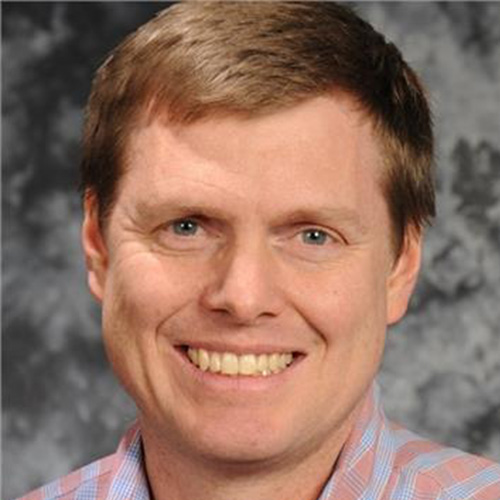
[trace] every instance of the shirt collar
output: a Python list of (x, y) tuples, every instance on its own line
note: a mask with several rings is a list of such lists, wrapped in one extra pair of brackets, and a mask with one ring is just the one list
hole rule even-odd
[(124, 436), (115, 455), (116, 459), (113, 468), (112, 477), (113, 477), (106, 500), (150, 500), (149, 485), (145, 471), (142, 441), (139, 427), (137, 422)]
[(395, 446), (394, 437), (382, 408), (380, 400), (380, 389), (375, 382), (367, 393), (354, 427), (339, 456), (335, 469), (326, 484), (318, 500), (331, 500), (340, 498), (344, 500), (357, 499), (379, 499), (388, 484), (393, 467), (395, 455)]

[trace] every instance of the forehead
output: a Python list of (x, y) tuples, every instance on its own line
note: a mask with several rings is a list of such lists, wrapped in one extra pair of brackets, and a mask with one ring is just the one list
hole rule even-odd
[(355, 205), (371, 199), (378, 188), (381, 165), (379, 148), (369, 120), (356, 106), (353, 100), (345, 96), (329, 96), (312, 99), (287, 110), (256, 118), (243, 118), (236, 116), (215, 117), (187, 125), (175, 125), (156, 120), (137, 128), (132, 134), (126, 152), (127, 166), (120, 191), (122, 195), (133, 197), (144, 191), (150, 201), (163, 199), (182, 189), (182, 196), (214, 196), (214, 202), (220, 203), (218, 196), (267, 205), (276, 209), (293, 204), (298, 205), (340, 203)]

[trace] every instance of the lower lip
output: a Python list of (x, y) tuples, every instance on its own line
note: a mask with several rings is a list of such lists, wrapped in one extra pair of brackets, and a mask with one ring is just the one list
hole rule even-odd
[(265, 376), (235, 375), (225, 375), (208, 371), (203, 371), (190, 361), (184, 349), (180, 348), (175, 348), (176, 357), (180, 360), (182, 369), (186, 372), (188, 377), (194, 377), (195, 381), (209, 388), (221, 391), (255, 392), (269, 390), (282, 385), (298, 370), (305, 356), (301, 355), (295, 356), (293, 362), (282, 371)]

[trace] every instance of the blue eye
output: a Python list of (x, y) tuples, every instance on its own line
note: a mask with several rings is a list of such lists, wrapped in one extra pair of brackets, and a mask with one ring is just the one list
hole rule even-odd
[(173, 230), (176, 235), (185, 236), (192, 236), (196, 234), (199, 228), (199, 226), (197, 222), (191, 219), (181, 219), (174, 222), (172, 225)]
[(309, 229), (302, 232), (302, 241), (309, 245), (323, 245), (328, 241), (329, 235), (324, 231), (317, 229)]

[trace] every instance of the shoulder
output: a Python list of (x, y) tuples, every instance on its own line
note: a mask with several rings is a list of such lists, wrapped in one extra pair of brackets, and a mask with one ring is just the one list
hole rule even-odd
[(147, 481), (143, 472), (142, 443), (139, 426), (135, 422), (123, 436), (115, 453), (91, 463), (18, 499), (19, 500), (104, 500), (110, 495), (114, 498), (124, 498), (124, 492), (136, 491), (142, 498), (147, 498)]
[(114, 454), (110, 456), (100, 459), (48, 484), (29, 493), (17, 500), (70, 500), (82, 498), (89, 500), (99, 500), (105, 497), (109, 488), (114, 462)]
[(410, 485), (415, 492), (432, 493), (435, 500), (500, 500), (500, 464), (479, 456), (463, 452), (457, 449), (443, 446), (423, 438), (405, 429), (394, 427), (395, 449), (393, 468), (395, 473), (394, 478), (393, 491), (403, 491)]

